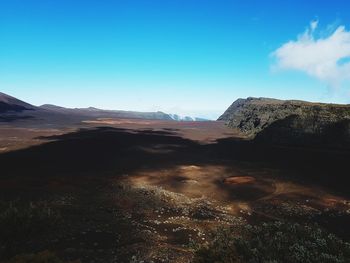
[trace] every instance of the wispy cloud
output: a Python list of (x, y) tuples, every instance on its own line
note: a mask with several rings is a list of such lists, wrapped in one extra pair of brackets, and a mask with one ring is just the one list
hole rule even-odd
[(276, 60), (274, 67), (278, 69), (289, 70), (296, 70), (304, 72), (310, 76), (318, 79), (326, 83), (331, 87), (340, 87), (343, 82), (350, 79), (350, 31), (346, 30), (345, 26), (339, 26), (331, 32), (326, 37), (317, 37), (318, 21), (316, 20), (311, 22), (306, 31), (297, 37), (297, 40), (290, 41), (284, 44), (272, 53), (272, 55)]

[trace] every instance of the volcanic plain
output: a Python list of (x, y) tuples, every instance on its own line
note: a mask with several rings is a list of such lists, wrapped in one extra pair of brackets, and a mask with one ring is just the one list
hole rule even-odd
[(0, 247), (0, 262), (27, 253), (53, 253), (66, 262), (191, 262), (196, 247), (209, 243), (216, 228), (230, 226), (238, 230), (248, 224), (283, 220), (289, 222), (314, 223), (349, 242), (350, 237), (350, 209), (348, 169), (349, 151), (266, 145), (247, 138), (237, 130), (227, 127), (223, 121), (193, 122), (181, 122), (157, 120), (98, 118), (77, 123), (68, 127), (23, 127), (6, 123), (0, 124), (0, 206), (3, 211), (17, 211), (18, 220), (25, 218), (26, 213), (32, 213), (39, 218), (34, 223), (22, 222), (20, 229), (8, 221), (8, 239), (3, 238)]

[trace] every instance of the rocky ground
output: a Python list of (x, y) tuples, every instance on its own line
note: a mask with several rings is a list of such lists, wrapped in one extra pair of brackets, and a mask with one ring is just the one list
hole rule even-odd
[[(233, 132), (220, 122), (179, 124), (160, 122), (122, 122), (111, 123), (110, 119), (107, 127), (100, 128), (91, 124), (68, 131), (47, 131), (17, 134), (17, 138), (24, 137), (27, 142), (24, 146), (7, 150), (0, 155), (1, 172), (0, 181), (0, 262), (24, 262), (13, 257), (48, 252), (63, 262), (191, 262), (198, 248), (210, 244), (217, 228), (230, 227), (239, 233), (247, 224), (259, 224), (263, 222), (282, 221), (293, 223), (316, 223), (323, 229), (349, 242), (350, 200), (346, 194), (330, 184), (326, 184), (305, 178), (329, 178), (330, 172), (325, 167), (310, 169), (303, 166), (298, 158), (288, 160), (293, 162), (293, 169), (283, 164), (275, 155), (285, 158), (291, 154), (288, 149), (273, 151), (259, 148), (268, 158), (259, 158), (260, 152), (237, 135), (232, 142)], [(318, 163), (318, 158), (308, 164)], [(329, 166), (337, 163), (330, 160)], [(2, 131), (8, 133), (8, 127)]]

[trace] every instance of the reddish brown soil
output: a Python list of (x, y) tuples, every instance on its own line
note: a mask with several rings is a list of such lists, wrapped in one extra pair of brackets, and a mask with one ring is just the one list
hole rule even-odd
[(267, 220), (277, 220), (286, 219), (301, 222), (317, 222), (330, 231), (343, 237), (350, 236), (350, 228), (343, 224), (343, 220), (349, 220), (350, 201), (344, 188), (349, 181), (346, 165), (350, 153), (260, 145), (248, 141), (236, 131), (229, 129), (221, 122), (181, 122), (99, 119), (63, 129), (30, 129), (0, 126), (0, 201), (18, 200), (27, 201), (47, 200), (63, 214), (67, 226), (56, 242), (40, 247), (49, 248), (70, 259), (80, 258), (83, 262), (112, 262), (111, 258), (118, 257), (119, 262), (130, 262), (131, 256), (140, 254), (140, 258), (161, 262), (165, 258), (170, 262), (189, 262), (192, 251), (187, 247), (190, 239), (206, 243), (208, 231), (220, 225), (236, 225), (238, 220), (255, 223)]
[(225, 178), (223, 182), (226, 184), (233, 185), (246, 184), (250, 183), (254, 183), (255, 179), (254, 177), (248, 176), (236, 176), (238, 177), (233, 177)]

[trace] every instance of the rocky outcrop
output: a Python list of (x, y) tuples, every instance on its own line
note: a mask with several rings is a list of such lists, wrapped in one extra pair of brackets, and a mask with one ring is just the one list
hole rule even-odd
[(332, 104), (312, 103), (303, 101), (287, 100), (286, 101), (266, 98), (249, 98), (245, 99), (239, 99), (233, 103), (219, 119), (227, 122), (228, 126), (239, 129), (243, 133), (260, 141), (279, 143), (311, 145), (324, 144), (336, 146), (350, 145), (350, 105), (340, 105)]

